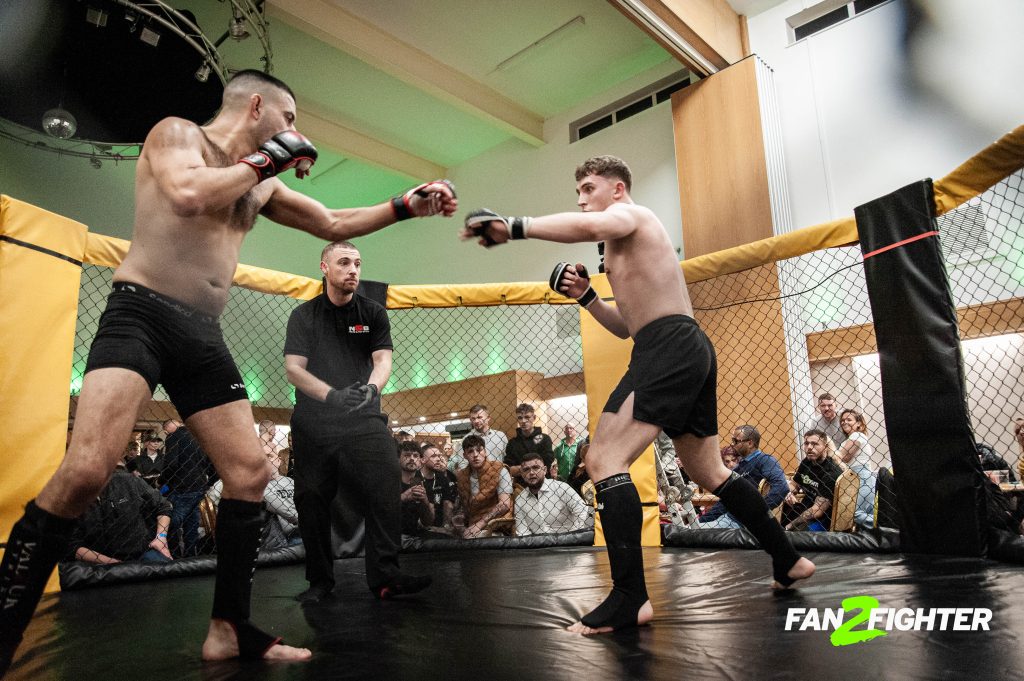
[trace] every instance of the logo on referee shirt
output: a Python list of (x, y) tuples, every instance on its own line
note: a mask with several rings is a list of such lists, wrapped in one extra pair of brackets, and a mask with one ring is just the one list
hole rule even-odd
[(364, 334), (370, 332), (370, 327), (367, 325), (359, 324), (348, 327), (349, 333), (355, 333)]

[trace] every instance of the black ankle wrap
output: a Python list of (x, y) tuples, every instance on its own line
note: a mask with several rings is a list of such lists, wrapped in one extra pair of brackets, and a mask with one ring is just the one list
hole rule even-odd
[(782, 527), (772, 516), (763, 498), (751, 482), (733, 472), (714, 492), (728, 511), (748, 529), (758, 541), (762, 548), (771, 555), (773, 564), (773, 578), (786, 588), (795, 581), (786, 575), (800, 558)]
[(40, 508), (31, 500), (26, 506), (24, 515), (12, 528), (0, 567), (0, 672), (1, 677), (9, 666), (56, 563), (67, 553), (76, 520), (58, 517)]
[(235, 625), (250, 618), (250, 605), (252, 584), (264, 521), (263, 503), (233, 499), (222, 499), (218, 509), (216, 529), (217, 562), (212, 617), (229, 621)]
[(613, 581), (613, 589), (604, 602), (580, 620), (583, 624), (591, 628), (609, 627), (616, 629), (637, 626), (637, 616), (641, 607), (648, 599), (644, 576), (643, 555), (641, 544), (641, 535), (643, 515), (640, 497), (628, 473), (613, 475), (595, 483), (600, 518), (606, 542)]

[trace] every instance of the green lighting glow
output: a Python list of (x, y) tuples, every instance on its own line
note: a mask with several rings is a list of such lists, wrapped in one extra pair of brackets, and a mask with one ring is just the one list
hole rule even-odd
[(448, 378), (449, 382), (463, 380), (466, 376), (466, 368), (464, 356), (464, 353), (458, 351), (452, 359), (449, 365)]
[(290, 402), (293, 406), (296, 404), (296, 390), (294, 386), (289, 384), (288, 389), (289, 398)]
[(263, 381), (255, 369), (249, 368), (243, 370), (243, 381), (249, 396), (250, 402), (258, 402), (263, 396), (264, 385)]
[(487, 359), (487, 374), (493, 374), (502, 373), (505, 369), (505, 361), (504, 354), (500, 348), (491, 346), (488, 350)]
[(84, 378), (85, 363), (84, 361), (73, 364), (70, 385), (70, 395), (75, 396), (80, 394)]
[(420, 359), (415, 362), (413, 369), (412, 384), (416, 388), (430, 386), (430, 375), (429, 366), (423, 359)]

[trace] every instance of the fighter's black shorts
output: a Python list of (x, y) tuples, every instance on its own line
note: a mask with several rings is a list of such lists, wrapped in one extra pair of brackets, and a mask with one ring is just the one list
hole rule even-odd
[(717, 399), (716, 395), (717, 365), (713, 346), (694, 319), (685, 315), (672, 315), (650, 322), (636, 334), (628, 370), (608, 399), (603, 411), (617, 413), (630, 393), (634, 393), (633, 419), (660, 426), (671, 438), (687, 433), (703, 437), (717, 435)]
[(225, 342), (217, 319), (160, 293), (134, 283), (115, 282), (90, 350), (86, 370), (115, 367), (129, 369), (141, 375), (153, 390), (161, 382), (182, 419), (204, 410), (248, 397), (244, 384)]

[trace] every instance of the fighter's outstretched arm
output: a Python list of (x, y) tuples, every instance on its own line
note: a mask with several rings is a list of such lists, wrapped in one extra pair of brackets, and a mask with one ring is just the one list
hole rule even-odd
[(458, 202), (450, 184), (443, 181), (431, 182), (411, 190), (398, 199), (371, 206), (342, 209), (329, 209), (318, 201), (291, 189), (278, 179), (273, 177), (273, 193), (261, 212), (264, 216), (281, 224), (308, 232), (320, 238), (331, 241), (344, 240), (372, 233), (407, 217), (425, 217), (439, 214), (449, 217), (457, 210)]
[(614, 205), (603, 211), (558, 213), (540, 217), (505, 217), (486, 209), (475, 210), (466, 217), (465, 226), (460, 235), (463, 239), (478, 237), (480, 244), (488, 247), (523, 238), (538, 239), (561, 243), (572, 243), (605, 241), (625, 237), (637, 230), (641, 223), (641, 213), (647, 209), (634, 205)]

